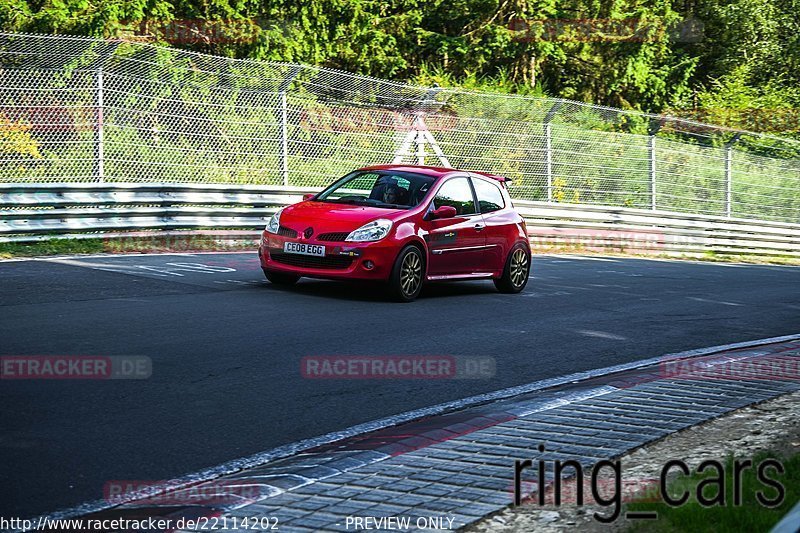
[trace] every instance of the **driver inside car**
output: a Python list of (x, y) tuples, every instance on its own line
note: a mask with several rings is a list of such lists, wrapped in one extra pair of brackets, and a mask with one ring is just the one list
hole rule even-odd
[(387, 204), (401, 205), (405, 205), (407, 196), (406, 191), (398, 186), (394, 185), (390, 185), (385, 189), (383, 196), (383, 202)]

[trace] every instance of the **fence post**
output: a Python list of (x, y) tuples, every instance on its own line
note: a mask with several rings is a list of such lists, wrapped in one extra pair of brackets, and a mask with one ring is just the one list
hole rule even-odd
[(94, 159), (93, 178), (100, 183), (105, 182), (104, 154), (104, 67), (112, 57), (122, 41), (117, 40), (102, 42), (97, 58), (95, 105), (96, 112), (94, 117), (95, 123), (95, 128)]
[(97, 70), (96, 79), (96, 85), (95, 140), (95, 155), (94, 160), (95, 164), (94, 175), (95, 180), (99, 182), (104, 182), (105, 178), (104, 171), (104, 123), (103, 80), (103, 69), (102, 66)]
[(656, 135), (650, 135), (649, 140), (649, 175), (650, 181), (651, 203), (651, 210), (657, 210), (657, 185), (656, 178), (657, 174), (656, 163)]
[(280, 94), (281, 107), (280, 111), (281, 141), (281, 172), (283, 185), (288, 186), (289, 171), (288, 166), (288, 128), (287, 123), (288, 119), (287, 96), (285, 91), (281, 91)]
[(424, 118), (432, 108), (437, 107), (436, 102), (436, 95), (442, 90), (437, 83), (435, 83), (426, 93), (416, 112), (416, 118), (414, 122), (417, 128), (416, 144), (417, 150), (416, 156), (418, 165), (425, 165), (425, 155), (426, 157), (425, 147), (427, 127)]
[(551, 122), (556, 113), (563, 104), (563, 100), (557, 100), (549, 110), (544, 119), (545, 153), (545, 166), (546, 180), (547, 202), (552, 203), (553, 199), (553, 168), (552, 145), (552, 137)]
[(725, 206), (726, 217), (730, 218), (732, 215), (732, 168), (733, 146), (738, 141), (741, 136), (741, 133), (736, 133), (732, 138), (732, 139), (725, 144), (725, 181), (726, 185)]
[(651, 210), (657, 210), (657, 169), (656, 146), (656, 136), (666, 120), (662, 117), (659, 121), (651, 119), (648, 131), (649, 138), (648, 143), (649, 175), (651, 199)]
[(425, 154), (426, 156), (425, 147), (425, 138), (424, 133), (422, 129), (420, 129), (417, 134), (417, 164), (423, 166), (425, 165)]
[(288, 111), (287, 92), (290, 85), (299, 72), (301, 67), (298, 65), (292, 65), (283, 81), (279, 84), (278, 91), (280, 102), (280, 117), (279, 121), (280, 127), (280, 169), (283, 185), (288, 187), (289, 181), (288, 150)]
[(547, 202), (552, 202), (553, 198), (553, 180), (552, 157), (552, 143), (551, 124), (546, 122), (544, 126), (545, 142), (545, 151), (546, 173)]

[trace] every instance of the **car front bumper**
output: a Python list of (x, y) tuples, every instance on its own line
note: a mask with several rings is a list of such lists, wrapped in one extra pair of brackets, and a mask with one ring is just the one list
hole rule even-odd
[[(384, 281), (388, 280), (398, 251), (398, 245), (390, 240), (360, 243), (317, 241), (313, 238), (309, 239), (290, 238), (262, 231), (258, 253), (262, 268), (273, 271), (314, 278)], [(297, 254), (288, 254), (284, 252), (284, 244), (288, 241), (325, 246), (325, 257), (316, 257)]]

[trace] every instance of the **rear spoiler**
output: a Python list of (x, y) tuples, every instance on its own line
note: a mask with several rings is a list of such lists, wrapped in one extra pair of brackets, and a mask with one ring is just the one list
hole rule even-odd
[(489, 173), (477, 171), (469, 171), (473, 174), (476, 174), (485, 177), (493, 179), (499, 181), (507, 186), (508, 184), (512, 182), (512, 179), (507, 177)]

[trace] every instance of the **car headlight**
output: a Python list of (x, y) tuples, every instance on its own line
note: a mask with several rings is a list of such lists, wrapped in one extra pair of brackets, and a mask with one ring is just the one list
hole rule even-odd
[(277, 234), (279, 229), (280, 223), (280, 217), (282, 209), (274, 213), (266, 225), (265, 230), (270, 233)]
[(353, 231), (347, 236), (346, 241), (357, 242), (377, 241), (387, 236), (392, 226), (392, 221), (387, 219), (379, 219), (368, 223)]

